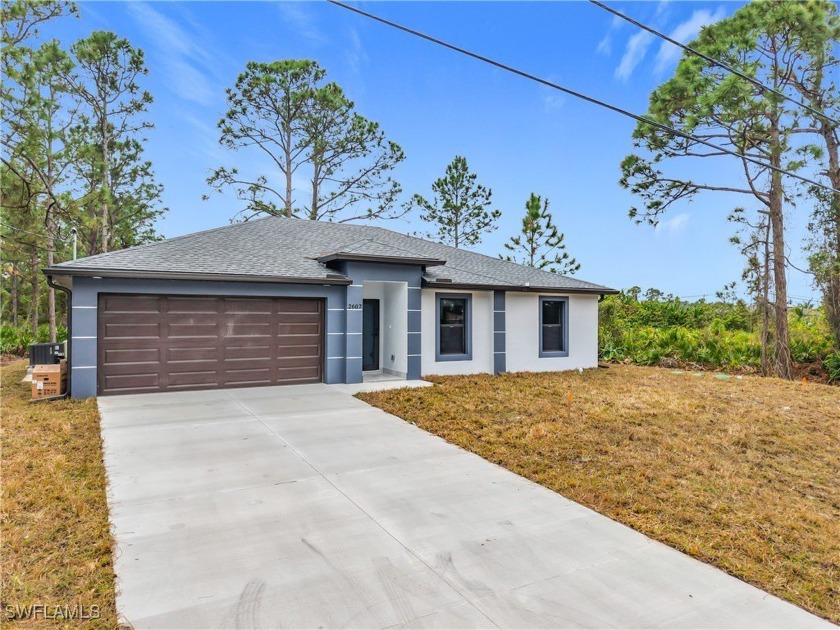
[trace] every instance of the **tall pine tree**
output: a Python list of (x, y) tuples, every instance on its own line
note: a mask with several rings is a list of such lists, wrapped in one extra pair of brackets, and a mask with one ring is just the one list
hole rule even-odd
[(500, 255), (500, 258), (536, 268), (570, 276), (580, 269), (580, 265), (566, 250), (565, 237), (553, 222), (553, 218), (549, 210), (549, 199), (544, 199), (532, 192), (525, 206), (525, 214), (522, 220), (521, 233), (512, 237), (504, 246), (512, 254)]
[(501, 211), (491, 209), (493, 190), (477, 183), (477, 175), (469, 170), (466, 158), (462, 156), (456, 156), (446, 169), (445, 175), (431, 184), (434, 197), (431, 202), (417, 193), (413, 198), (413, 204), (422, 210), (421, 220), (434, 224), (435, 230), (428, 233), (428, 237), (456, 248), (478, 245), (484, 235), (496, 229), (495, 223), (501, 215)]

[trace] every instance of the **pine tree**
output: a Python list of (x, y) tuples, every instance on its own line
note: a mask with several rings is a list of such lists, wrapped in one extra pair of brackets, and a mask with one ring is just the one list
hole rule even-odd
[(551, 272), (570, 276), (580, 269), (580, 265), (566, 250), (565, 238), (554, 223), (549, 209), (549, 199), (544, 199), (532, 192), (525, 206), (525, 214), (522, 220), (522, 233), (514, 236), (503, 246), (512, 253), (499, 257), (504, 259)]
[(436, 225), (436, 231), (428, 232), (428, 237), (457, 248), (464, 246), (474, 246), (481, 242), (483, 235), (496, 229), (495, 223), (501, 215), (500, 210), (491, 210), (492, 198), (492, 190), (476, 182), (478, 176), (469, 170), (466, 158), (457, 155), (446, 169), (445, 175), (431, 184), (434, 197), (431, 202), (418, 194), (413, 197), (412, 204), (422, 209), (421, 219)]

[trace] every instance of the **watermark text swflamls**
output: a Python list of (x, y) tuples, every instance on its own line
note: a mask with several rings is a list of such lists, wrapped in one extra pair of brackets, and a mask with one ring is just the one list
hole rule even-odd
[(85, 606), (81, 604), (71, 605), (52, 605), (36, 603), (25, 605), (3, 603), (2, 608), (3, 618), (7, 621), (30, 620), (42, 619), (47, 620), (84, 620), (99, 619), (101, 615), (100, 606), (96, 605)]

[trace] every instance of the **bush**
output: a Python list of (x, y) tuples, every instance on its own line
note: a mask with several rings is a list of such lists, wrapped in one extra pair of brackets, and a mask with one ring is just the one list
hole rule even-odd
[[(745, 303), (739, 302), (734, 304), (701, 301), (689, 303), (670, 296), (661, 296), (639, 300), (637, 290), (606, 297), (600, 304), (599, 313), (600, 357), (605, 360), (628, 361), (643, 365), (656, 365), (666, 358), (686, 363), (695, 363), (717, 368), (734, 369), (746, 367), (760, 368), (761, 354), (758, 317)], [(823, 310), (799, 307), (792, 310), (790, 316), (791, 351), (794, 361), (801, 363), (824, 362), (828, 371), (828, 357), (836, 355)]]
[(829, 355), (824, 359), (823, 364), (828, 374), (830, 382), (836, 382), (840, 383), (840, 350)]
[[(22, 356), (26, 355), (30, 344), (34, 343), (49, 342), (49, 325), (45, 323), (38, 326), (37, 334), (33, 334), (31, 326), (27, 325), (15, 327), (6, 324), (0, 325), (0, 353)], [(67, 334), (66, 327), (58, 325), (57, 330), (57, 341), (62, 342), (67, 339)]]

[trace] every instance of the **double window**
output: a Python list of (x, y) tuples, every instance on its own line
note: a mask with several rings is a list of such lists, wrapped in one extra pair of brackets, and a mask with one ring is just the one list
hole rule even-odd
[(568, 298), (540, 297), (540, 357), (561, 357), (568, 356)]
[(440, 361), (471, 360), (471, 294), (436, 294), (437, 346), (436, 360)]

